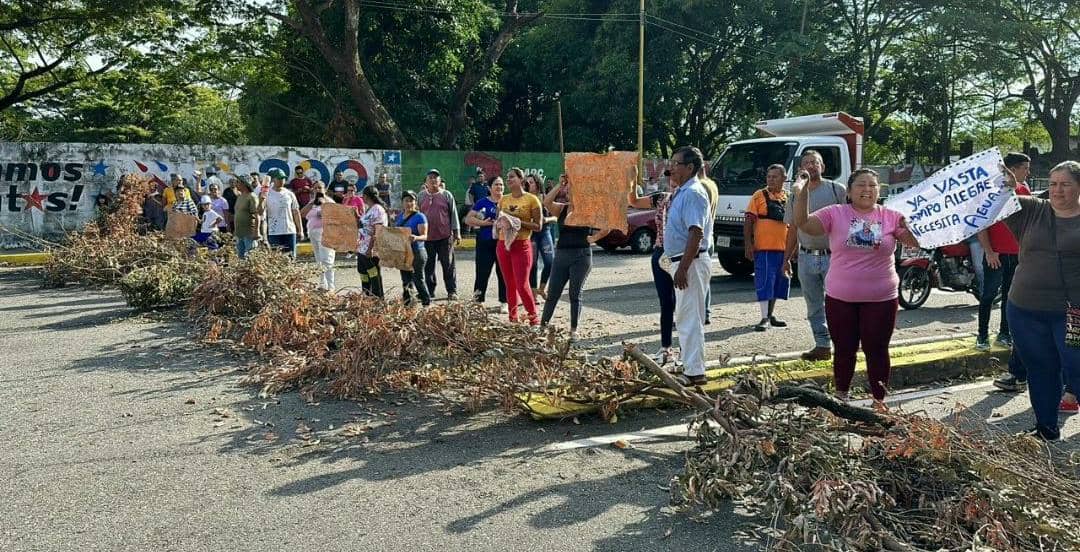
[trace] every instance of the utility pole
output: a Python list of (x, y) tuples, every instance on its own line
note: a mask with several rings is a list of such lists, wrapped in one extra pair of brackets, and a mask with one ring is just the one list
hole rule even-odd
[(645, 52), (645, 0), (640, 0), (639, 23), (639, 64), (638, 87), (638, 152), (639, 156), (638, 165), (638, 175), (636, 184), (640, 185), (643, 181), (644, 159), (644, 132), (643, 128), (644, 120), (644, 74)]
[(561, 105), (561, 93), (556, 93), (557, 112), (558, 132), (560, 150), (560, 154), (565, 157), (564, 135), (563, 130), (563, 121)]

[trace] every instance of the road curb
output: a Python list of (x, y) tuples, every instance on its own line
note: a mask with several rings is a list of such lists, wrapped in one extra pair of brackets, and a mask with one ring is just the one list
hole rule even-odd
[[(1007, 363), (1010, 353), (1010, 349), (998, 347), (986, 352), (974, 350), (972, 338), (967, 337), (891, 347), (892, 366), (890, 387), (895, 389), (940, 382), (963, 377), (985, 376), (1000, 372)], [(700, 387), (703, 392), (713, 394), (733, 386), (739, 375), (753, 371), (760, 371), (773, 377), (778, 381), (813, 381), (827, 385), (832, 379), (832, 364), (828, 361), (810, 363), (799, 359), (736, 364), (707, 370), (708, 383)], [(599, 411), (599, 405), (566, 401), (552, 403), (546, 396), (537, 395), (525, 398), (534, 419), (561, 419)], [(653, 389), (649, 395), (641, 396), (624, 402), (622, 408), (646, 408), (670, 404), (676, 395), (668, 389)], [(860, 352), (853, 389), (863, 389), (867, 383), (864, 357)]]
[[(0, 254), (0, 266), (42, 266), (49, 258), (50, 254), (45, 252), (31, 252), (27, 253), (22, 253)], [(471, 251), (475, 249), (475, 239), (471, 238), (462, 238), (459, 244), (454, 248), (459, 251)], [(297, 245), (297, 255), (306, 257), (313, 256), (313, 249), (310, 242), (302, 242)]]
[(42, 252), (33, 252), (29, 253), (0, 254), (0, 266), (39, 266), (44, 264), (49, 258), (49, 254)]

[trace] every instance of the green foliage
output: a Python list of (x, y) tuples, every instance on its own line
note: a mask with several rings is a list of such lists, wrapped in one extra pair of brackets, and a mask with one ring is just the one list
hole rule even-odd
[(39, 118), (40, 127), (27, 138), (51, 141), (144, 143), (219, 144), (244, 143), (244, 129), (238, 105), (218, 91), (202, 85), (185, 83), (176, 75), (112, 71), (93, 80), (81, 83), (68, 91), (64, 98), (39, 102), (49, 114)]
[(201, 284), (205, 274), (205, 265), (200, 263), (186, 262), (177, 259), (157, 265), (137, 268), (124, 276), (118, 283), (118, 288), (128, 305), (140, 311), (144, 311), (175, 306), (187, 302), (197, 287)]
[[(712, 158), (731, 140), (749, 137), (755, 119), (843, 110), (866, 119), (868, 160), (940, 162), (957, 153), (957, 144), (970, 138), (980, 148), (993, 143), (1051, 145), (1057, 157), (1067, 152), (1070, 117), (1080, 96), (1080, 4), (1061, 0), (980, 2), (973, 0), (828, 0), (808, 3), (785, 0), (648, 0), (645, 63), (645, 150), (651, 155), (667, 155), (677, 144), (694, 143)], [(24, 82), (21, 100), (0, 107), (0, 135), (6, 139), (319, 145), (369, 148), (386, 142), (386, 133), (368, 129), (371, 113), (358, 109), (356, 90), (303, 31), (289, 25), (303, 20), (300, 0), (251, 3), (246, 0), (118, 0), (52, 1), (15, 0), (0, 17), (0, 29), (13, 28), (0, 45), (0, 93), (10, 96), (23, 72), (42, 63), (33, 46), (41, 46), (45, 58), (64, 57), (49, 76)], [(548, 16), (518, 30), (493, 69), (482, 75), (466, 107), (467, 120), (456, 143), (470, 149), (556, 151), (558, 146), (557, 100), (561, 102), (567, 150), (635, 149), (637, 141), (638, 0), (520, 0), (520, 11), (542, 10)], [(412, 147), (435, 148), (442, 142), (459, 77), (480, 64), (485, 50), (508, 18), (503, 0), (396, 0), (359, 4), (358, 48), (360, 66), (375, 96)], [(345, 0), (330, 3), (318, 17), (330, 45), (344, 45)], [(63, 32), (72, 19), (85, 23), (87, 31)], [(54, 92), (41, 90), (57, 80), (65, 83)], [(1026, 85), (1034, 93), (1020, 97)]]

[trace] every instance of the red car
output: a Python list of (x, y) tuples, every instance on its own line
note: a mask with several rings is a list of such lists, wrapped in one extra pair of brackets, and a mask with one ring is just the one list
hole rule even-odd
[(657, 232), (655, 221), (655, 209), (630, 209), (628, 216), (628, 230), (626, 234), (615, 229), (596, 243), (609, 252), (621, 247), (629, 246), (634, 253), (651, 253), (656, 240)]

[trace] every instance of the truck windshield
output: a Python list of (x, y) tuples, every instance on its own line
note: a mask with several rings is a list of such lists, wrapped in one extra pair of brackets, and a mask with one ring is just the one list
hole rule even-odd
[(712, 167), (710, 176), (718, 185), (720, 192), (726, 195), (750, 195), (765, 185), (765, 175), (767, 167), (773, 164), (780, 164), (788, 168), (797, 148), (797, 142), (761, 142), (757, 143), (734, 144), (727, 149)]

